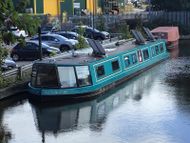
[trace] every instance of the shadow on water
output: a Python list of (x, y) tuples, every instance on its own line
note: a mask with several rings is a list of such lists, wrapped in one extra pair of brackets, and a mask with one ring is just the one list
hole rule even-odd
[(59, 134), (61, 132), (66, 132), (74, 130), (79, 130), (87, 126), (90, 130), (97, 131), (101, 131), (109, 113), (114, 109), (122, 105), (126, 100), (130, 99), (137, 102), (143, 98), (143, 91), (151, 87), (156, 77), (156, 75), (159, 70), (160, 64), (133, 79), (104, 94), (93, 100), (85, 102), (67, 105), (51, 106), (52, 105), (46, 106), (42, 106), (34, 104), (31, 104), (32, 109), (36, 124), (37, 127), (42, 134), (42, 139), (45, 133)]

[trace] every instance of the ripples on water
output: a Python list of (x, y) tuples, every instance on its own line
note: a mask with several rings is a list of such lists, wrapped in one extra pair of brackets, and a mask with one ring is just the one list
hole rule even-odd
[[(30, 104), (27, 99), (18, 101), (6, 102), (4, 106), (0, 108), (0, 122), (11, 134), (10, 143), (37, 143), (41, 142), (52, 143), (58, 143), (62, 142), (69, 143), (133, 143), (189, 143), (190, 141), (189, 133), (190, 129), (190, 75), (190, 64), (188, 44), (181, 43), (180, 50), (173, 54), (173, 58), (147, 71), (135, 78), (101, 96), (94, 100), (76, 104), (53, 106), (46, 106), (46, 107)], [(177, 57), (179, 51), (180, 57)]]

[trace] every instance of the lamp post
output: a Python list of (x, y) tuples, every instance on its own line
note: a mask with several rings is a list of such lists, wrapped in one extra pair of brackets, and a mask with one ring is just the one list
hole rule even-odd
[(92, 17), (93, 15), (92, 19), (93, 17), (92, 23), (93, 31), (94, 29), (95, 17), (95, 0), (91, 1), (93, 2), (93, 14)]

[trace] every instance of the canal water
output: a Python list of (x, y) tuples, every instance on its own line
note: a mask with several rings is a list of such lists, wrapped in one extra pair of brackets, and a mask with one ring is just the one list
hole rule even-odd
[(0, 104), (0, 126), (3, 126), (6, 133), (6, 140), (10, 143), (92, 143), (190, 143), (190, 59), (190, 41), (181, 41), (179, 50), (172, 51), (170, 59), (156, 66), (125, 83), (93, 100), (80, 103), (66, 104), (60, 104), (56, 106), (41, 106), (30, 103), (27, 99), (11, 99)]

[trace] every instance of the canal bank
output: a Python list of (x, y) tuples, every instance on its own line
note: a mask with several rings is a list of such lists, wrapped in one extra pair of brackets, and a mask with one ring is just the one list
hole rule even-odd
[(0, 90), (0, 100), (2, 100), (21, 93), (27, 92), (27, 84), (29, 81), (26, 82), (23, 82), (17, 83), (14, 85), (12, 85), (8, 87), (1, 89)]

